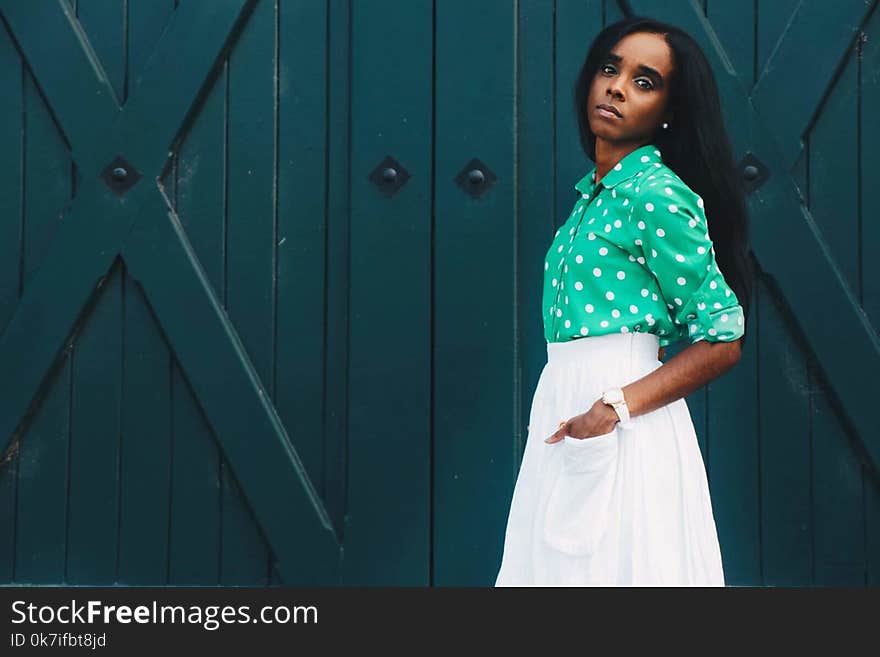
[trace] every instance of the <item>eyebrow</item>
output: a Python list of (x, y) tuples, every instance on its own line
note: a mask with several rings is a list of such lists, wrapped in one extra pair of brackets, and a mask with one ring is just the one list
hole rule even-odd
[[(653, 68), (643, 64), (639, 64), (637, 67), (639, 71), (646, 74), (655, 79), (655, 81), (660, 87), (664, 86), (665, 82), (661, 74)], [(624, 58), (620, 55), (612, 52), (610, 52), (607, 57), (608, 60), (618, 63)]]

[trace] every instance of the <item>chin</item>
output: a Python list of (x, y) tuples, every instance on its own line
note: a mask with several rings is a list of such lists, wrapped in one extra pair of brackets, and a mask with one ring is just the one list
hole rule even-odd
[(620, 138), (620, 135), (614, 133), (614, 131), (608, 130), (607, 125), (595, 125), (591, 124), (590, 128), (593, 134), (597, 137), (611, 140)]

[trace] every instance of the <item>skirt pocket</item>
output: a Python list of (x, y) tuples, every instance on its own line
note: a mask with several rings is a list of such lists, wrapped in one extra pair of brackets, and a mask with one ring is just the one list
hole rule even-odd
[(562, 552), (576, 556), (588, 555), (595, 551), (607, 527), (619, 448), (618, 427), (609, 434), (582, 439), (564, 437), (562, 446), (562, 465), (547, 501), (543, 524), (543, 538), (552, 547)]

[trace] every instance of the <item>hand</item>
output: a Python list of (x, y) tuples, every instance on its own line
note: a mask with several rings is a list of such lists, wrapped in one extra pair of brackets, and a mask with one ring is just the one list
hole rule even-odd
[(588, 439), (592, 437), (610, 433), (619, 421), (619, 417), (613, 407), (605, 404), (600, 397), (587, 412), (576, 416), (565, 422), (561, 422), (559, 428), (544, 442), (551, 444), (561, 441), (566, 435), (578, 439)]

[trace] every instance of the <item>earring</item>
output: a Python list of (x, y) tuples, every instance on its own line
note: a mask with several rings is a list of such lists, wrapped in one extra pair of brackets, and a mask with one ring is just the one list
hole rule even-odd
[(666, 129), (668, 128), (668, 123), (664, 122), (662, 125), (663, 128)]

